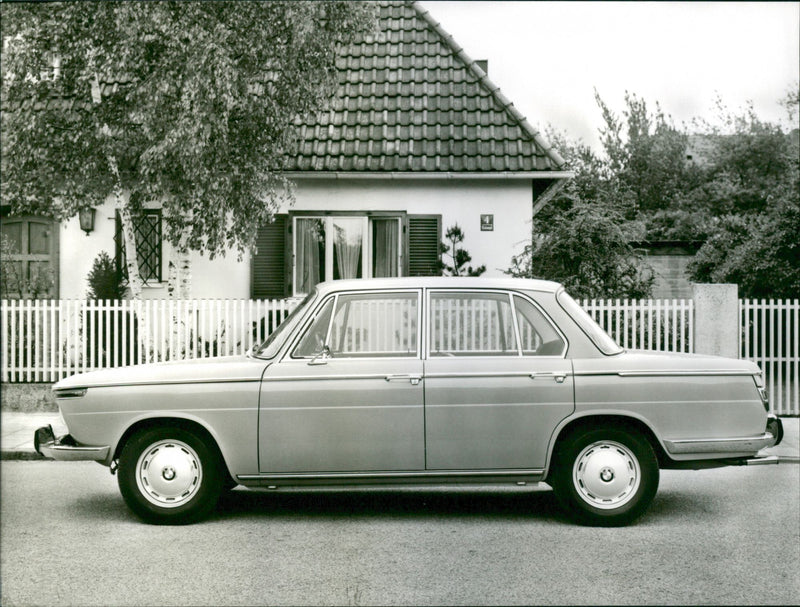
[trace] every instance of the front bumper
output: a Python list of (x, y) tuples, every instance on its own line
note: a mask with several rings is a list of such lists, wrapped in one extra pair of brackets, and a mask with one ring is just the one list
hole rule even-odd
[(110, 446), (89, 446), (79, 445), (70, 434), (56, 438), (53, 432), (52, 426), (48, 425), (37, 429), (34, 436), (34, 449), (40, 454), (46, 457), (62, 461), (106, 461), (110, 450)]
[(765, 432), (758, 436), (734, 438), (708, 439), (666, 440), (664, 442), (667, 449), (671, 454), (713, 454), (723, 456), (727, 454), (738, 453), (756, 452), (762, 449), (772, 447), (780, 443), (784, 433), (781, 419), (769, 413)]

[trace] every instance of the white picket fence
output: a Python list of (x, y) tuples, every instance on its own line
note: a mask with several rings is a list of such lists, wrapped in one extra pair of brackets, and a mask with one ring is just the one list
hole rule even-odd
[(755, 361), (764, 372), (766, 387), (770, 398), (772, 411), (780, 415), (800, 415), (800, 299), (787, 300), (743, 299), (740, 302), (740, 323), (742, 333), (740, 357)]
[[(75, 373), (126, 365), (244, 353), (254, 344), (262, 341), (297, 304), (299, 300), (196, 300), (94, 301), (72, 300), (3, 300), (0, 308), (1, 349), (0, 379), (4, 382), (53, 382)], [(773, 412), (786, 415), (800, 415), (800, 341), (798, 337), (800, 307), (798, 300), (782, 301), (740, 299), (741, 357), (753, 360), (764, 370)], [(585, 300), (580, 303), (623, 348), (693, 353), (694, 306), (692, 300), (624, 300)]]
[(3, 300), (1, 314), (3, 357), (0, 373), (3, 382), (53, 382), (75, 373), (134, 364), (240, 354), (245, 353), (253, 344), (262, 342), (300, 300), (152, 300), (132, 301), (36, 300)]

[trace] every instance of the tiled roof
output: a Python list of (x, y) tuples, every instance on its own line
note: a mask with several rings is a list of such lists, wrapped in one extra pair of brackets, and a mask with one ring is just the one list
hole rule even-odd
[(382, 172), (506, 172), (551, 171), (563, 168), (564, 160), (551, 149), (485, 73), (441, 27), (426, 10), (415, 2), (381, 1), (379, 5), (379, 32), (347, 48), (338, 59), (339, 88), (328, 109), (314, 116), (297, 119), (299, 147), (295, 156), (287, 159), (287, 169), (291, 171)]
[[(328, 109), (314, 115), (296, 119), (298, 145), (296, 155), (286, 157), (285, 169), (294, 172), (386, 172), (409, 173), (466, 172), (475, 173), (557, 171), (564, 169), (564, 160), (553, 151), (486, 74), (418, 3), (401, 0), (379, 0), (379, 32), (346, 48), (337, 60), (339, 87)], [(86, 110), (91, 106), (91, 99), (53, 98), (46, 101), (26, 101), (39, 110), (60, 105), (67, 111)], [(100, 91), (103, 96), (112, 94), (130, 82), (125, 76), (105, 77)], [(19, 105), (2, 101), (2, 111), (14, 111)]]

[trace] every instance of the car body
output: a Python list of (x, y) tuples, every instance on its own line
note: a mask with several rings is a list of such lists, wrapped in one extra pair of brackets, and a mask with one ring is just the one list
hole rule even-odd
[(181, 523), (197, 520), (209, 512), (226, 486), (269, 487), (407, 483), (550, 483), (570, 516), (585, 524), (624, 525), (640, 515), (656, 493), (659, 469), (776, 462), (757, 453), (781, 440), (781, 420), (769, 414), (759, 368), (752, 362), (718, 357), (622, 350), (556, 283), (539, 280), (435, 277), (334, 281), (319, 284), (266, 341), (246, 355), (151, 364), (84, 373), (61, 380), (52, 388), (70, 434), (57, 440), (48, 427), (37, 431), (36, 450), (55, 459), (91, 459), (118, 471), (121, 493), (130, 507), (146, 521)]

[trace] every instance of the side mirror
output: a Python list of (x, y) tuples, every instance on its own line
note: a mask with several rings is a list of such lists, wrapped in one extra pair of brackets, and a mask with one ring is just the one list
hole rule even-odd
[(323, 365), (327, 364), (327, 360), (331, 357), (331, 351), (329, 345), (324, 345), (321, 351), (314, 356), (308, 363), (308, 365)]

